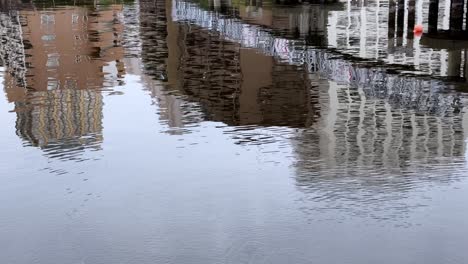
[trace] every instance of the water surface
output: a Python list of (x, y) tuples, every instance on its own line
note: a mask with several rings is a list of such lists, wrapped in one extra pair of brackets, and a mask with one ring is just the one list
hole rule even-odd
[[(1, 85), (5, 97), (0, 102), (1, 131), (0, 242), (2, 263), (355, 263), (466, 263), (468, 236), (466, 194), (468, 190), (466, 142), (468, 135), (467, 97), (465, 93), (465, 50), (436, 49), (420, 44), (417, 37), (404, 53), (391, 53), (385, 25), (377, 32), (370, 22), (386, 25), (387, 2), (376, 1), (340, 3), (326, 7), (306, 4), (288, 6), (272, 3), (244, 3), (143, 0), (135, 2), (83, 3), (2, 3), (0, 18)], [(426, 14), (422, 12), (417, 17), (423, 22)], [(362, 28), (363, 18), (369, 26)]]

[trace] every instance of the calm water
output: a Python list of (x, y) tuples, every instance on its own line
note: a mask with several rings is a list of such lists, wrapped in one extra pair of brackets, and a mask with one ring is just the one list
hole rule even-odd
[[(223, 1), (141, 0), (137, 2), (88, 4), (35, 2), (26, 4), (12, 1), (0, 3), (0, 83), (4, 95), (0, 102), (0, 178), (0, 263), (18, 264), (197, 263), (405, 263), (468, 263), (468, 168), (467, 155), (468, 122), (464, 50), (446, 50), (425, 45), (420, 38), (388, 39), (388, 5), (386, 1), (345, 2), (327, 6), (305, 5), (283, 6), (266, 2), (227, 3)], [(424, 1), (417, 1), (416, 19), (419, 24), (427, 20)]]

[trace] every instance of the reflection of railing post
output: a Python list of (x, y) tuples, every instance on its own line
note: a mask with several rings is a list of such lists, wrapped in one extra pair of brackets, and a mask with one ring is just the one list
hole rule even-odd
[(430, 0), (429, 9), (428, 33), (431, 34), (436, 34), (437, 32), (438, 17), (439, 5), (439, 0)]
[(413, 39), (414, 35), (413, 32), (415, 24), (415, 7), (416, 1), (414, 0), (408, 0), (408, 17), (407, 32), (407, 36), (409, 39)]
[(389, 40), (391, 38), (393, 39), (395, 36), (395, 26), (396, 18), (395, 20), (396, 12), (396, 4), (395, 0), (389, 0), (389, 6), (388, 25), (388, 36)]
[(450, 21), (450, 34), (453, 36), (457, 35), (461, 33), (463, 24), (464, 6), (464, 0), (451, 0)]
[(388, 27), (388, 52), (393, 54), (394, 50), (394, 45), (396, 17), (396, 1), (394, 0), (389, 0), (389, 4)]
[(403, 37), (404, 19), (405, 1), (406, 0), (398, 0), (398, 5), (397, 24), (397, 35), (398, 39), (401, 39)]

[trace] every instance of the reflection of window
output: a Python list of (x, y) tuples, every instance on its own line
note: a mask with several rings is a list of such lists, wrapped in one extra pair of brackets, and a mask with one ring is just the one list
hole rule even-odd
[(55, 40), (55, 37), (57, 36), (53, 35), (44, 35), (40, 38), (44, 41), (51, 41)]
[(46, 65), (48, 67), (58, 67), (59, 65), (59, 55), (57, 54), (48, 54), (48, 57)]
[(41, 24), (55, 24), (55, 19), (54, 15), (41, 14)]
[(47, 83), (47, 89), (49, 90), (53, 90), (57, 89), (59, 85), (57, 80), (49, 79)]
[(75, 14), (72, 14), (72, 22), (73, 24), (77, 24), (79, 19), (79, 15)]
[(80, 63), (82, 59), (81, 56), (82, 55), (75, 55), (75, 63)]

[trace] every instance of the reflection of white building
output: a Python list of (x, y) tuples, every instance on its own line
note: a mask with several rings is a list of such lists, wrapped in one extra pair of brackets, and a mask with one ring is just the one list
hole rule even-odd
[[(395, 93), (399, 93), (406, 94), (410, 97), (427, 89), (426, 87), (422, 87), (422, 82), (418, 81), (417, 78), (401, 77), (397, 75), (387, 74), (385, 70), (377, 67), (372, 69), (349, 61), (340, 57), (339, 55), (326, 50), (310, 48), (306, 46), (303, 40), (298, 40), (274, 36), (270, 31), (265, 30), (260, 26), (246, 23), (239, 19), (220, 16), (213, 12), (208, 11), (201, 8), (196, 4), (189, 2), (173, 0), (173, 10), (176, 10), (173, 15), (174, 21), (189, 21), (198, 26), (218, 32), (224, 39), (238, 43), (244, 47), (257, 49), (268, 55), (275, 56), (285, 62), (292, 64), (301, 65), (305, 64), (310, 72), (318, 72), (323, 76), (340, 83), (346, 83), (365, 86), (364, 90), (367, 94), (371, 94), (378, 89), (380, 95), (385, 94), (391, 95)], [(436, 90), (440, 89), (442, 84), (433, 81), (429, 87)]]
[(313, 127), (317, 127), (317, 133), (306, 135), (316, 139), (312, 149), (305, 144), (298, 147), (298, 152), (310, 151), (309, 155), (322, 155), (319, 160), (325, 160), (332, 166), (360, 162), (364, 165), (369, 164), (382, 164), (389, 168), (403, 166), (406, 161), (423, 160), (428, 163), (432, 159), (461, 156), (465, 151), (464, 140), (467, 136), (468, 117), (465, 112), (466, 98), (456, 93), (440, 93), (444, 89), (449, 89), (442, 82), (427, 80), (387, 73), (384, 69), (364, 67), (341, 58), (328, 51), (306, 47), (303, 41), (277, 37), (257, 26), (246, 23), (238, 19), (219, 16), (212, 12), (201, 9), (195, 4), (176, 0), (175, 20), (188, 21), (199, 26), (218, 32), (223, 38), (238, 43), (242, 46), (256, 49), (266, 54), (274, 56), (280, 60), (306, 68), (309, 75), (312, 97), (318, 99), (320, 118)]
[[(417, 37), (412, 40), (406, 38), (400, 39), (389, 39), (388, 34), (388, 20), (389, 12), (388, 1), (378, 0), (374, 0), (366, 1), (360, 0), (358, 1), (348, 1), (346, 10), (340, 10), (330, 11), (329, 15), (328, 36), (328, 45), (333, 48), (336, 48), (347, 54), (351, 54), (358, 57), (370, 59), (382, 60), (388, 63), (414, 66), (415, 70), (427, 74), (445, 76), (459, 76), (461, 72), (450, 71), (450, 64), (453, 64), (453, 58), (451, 58), (447, 49), (433, 49), (420, 44), (420, 39)], [(415, 12), (416, 24), (427, 25), (429, 0), (416, 0)], [(450, 0), (440, 0), (439, 24), (439, 28), (448, 29), (448, 14), (450, 6)], [(405, 36), (412, 33), (407, 30), (407, 21), (408, 11), (405, 6), (405, 23), (403, 28)]]
[[(317, 95), (320, 107), (320, 117), (314, 126), (313, 135), (308, 130), (299, 137), (309, 144), (297, 144), (296, 149), (299, 154), (301, 162), (307, 163), (307, 157), (316, 155), (325, 164), (314, 164), (329, 168), (348, 167), (381, 166), (382, 169), (394, 169), (404, 167), (412, 163), (419, 163), (430, 164), (436, 160), (459, 158), (466, 152), (465, 140), (468, 136), (468, 115), (465, 111), (457, 112), (454, 106), (458, 98), (451, 95), (430, 94), (418, 101), (411, 101), (415, 104), (427, 103), (428, 105), (422, 109), (408, 105), (399, 105), (392, 103), (392, 98), (386, 97), (380, 98), (367, 96), (363, 88), (350, 85), (339, 85), (334, 82), (321, 80), (316, 77), (317, 81), (325, 84), (318, 86)], [(397, 100), (406, 100), (403, 96)]]

